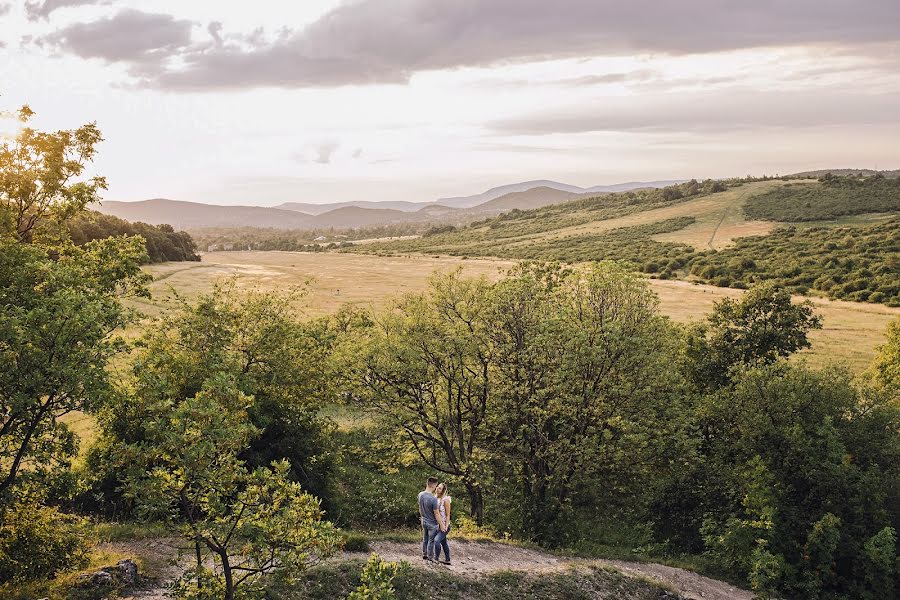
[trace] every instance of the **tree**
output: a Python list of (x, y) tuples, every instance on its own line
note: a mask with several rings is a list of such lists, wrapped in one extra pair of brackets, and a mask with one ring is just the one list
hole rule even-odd
[(739, 365), (769, 364), (811, 345), (808, 336), (810, 330), (822, 328), (821, 318), (814, 313), (812, 304), (807, 300), (794, 305), (788, 292), (771, 284), (764, 284), (751, 288), (738, 300), (726, 298), (716, 303), (713, 311), (704, 322), (688, 329), (685, 355), (687, 368), (696, 385), (701, 389), (712, 389), (728, 384), (730, 370)]
[(328, 357), (336, 335), (325, 321), (300, 322), (294, 307), (300, 292), (276, 293), (240, 292), (232, 281), (218, 286), (192, 303), (186, 301), (147, 330), (138, 343), (141, 350), (132, 363), (133, 394), (128, 403), (105, 410), (102, 416), (104, 434), (96, 451), (105, 453), (102, 461), (89, 457), (90, 462), (106, 464), (97, 487), (115, 490), (119, 470), (128, 457), (118, 450), (119, 446), (139, 443), (150, 436), (145, 417), (161, 404), (177, 404), (198, 394), (209, 381), (223, 375), (233, 378), (235, 387), (252, 400), (246, 409), (257, 432), (238, 453), (250, 467), (264, 467), (278, 460), (287, 459), (291, 467), (290, 476), (328, 504), (335, 458), (330, 422), (318, 416), (319, 406), (334, 394)]
[(488, 320), (497, 373), (489, 427), (499, 469), (519, 479), (523, 497), (523, 527), (528, 536), (549, 544), (560, 543), (569, 502), (591, 482), (601, 481), (607, 491), (632, 482), (665, 465), (669, 458), (664, 446), (675, 443), (679, 409), (677, 373), (667, 367), (672, 332), (665, 319), (656, 312), (657, 301), (645, 282), (617, 264), (599, 263), (584, 271), (565, 270), (556, 265), (526, 264), (516, 268), (495, 286)]
[(77, 446), (72, 434), (58, 419), (72, 411), (92, 409), (114, 394), (106, 364), (124, 346), (115, 333), (130, 321), (131, 313), (120, 302), (124, 294), (146, 294), (146, 277), (138, 267), (145, 253), (140, 238), (111, 239), (90, 243), (79, 249), (70, 245), (49, 249), (0, 237), (0, 364), (6, 365), (0, 371), (0, 469), (0, 506), (6, 500), (26, 464), (29, 478), (37, 478), (74, 455)]
[(878, 348), (878, 353), (869, 371), (874, 383), (895, 396), (900, 402), (900, 319), (896, 319), (889, 324), (886, 333), (886, 339), (884, 344)]
[(484, 279), (464, 279), (458, 270), (450, 274), (432, 278), (428, 293), (406, 297), (394, 311), (384, 316), (369, 333), (366, 350), (356, 368), (357, 400), (360, 405), (378, 414), (403, 435), (424, 463), (440, 472), (459, 478), (466, 488), (470, 501), (472, 516), (479, 525), (483, 523), (483, 447), (486, 437), (485, 426), (491, 394), (491, 358), (486, 336), (485, 301), (491, 285)]
[[(709, 476), (694, 483), (707, 492), (705, 501), (692, 508), (703, 515), (705, 548), (712, 561), (735, 576), (756, 578), (761, 569), (781, 565), (763, 579), (782, 597), (831, 597), (882, 598), (870, 582), (890, 572), (881, 558), (871, 559), (867, 548), (882, 547), (889, 534), (879, 533), (900, 522), (900, 435), (900, 409), (885, 396), (866, 397), (868, 390), (855, 388), (848, 374), (837, 371), (816, 371), (782, 362), (742, 368), (733, 372), (733, 385), (706, 396), (698, 408), (698, 428), (705, 433), (701, 447), (703, 468)], [(682, 514), (680, 518), (693, 522), (696, 518)]]
[[(64, 130), (53, 132), (41, 132), (25, 126), (11, 143), (6, 141), (0, 142), (0, 210), (7, 229), (19, 242), (31, 242), (37, 229), (44, 223), (60, 223), (84, 210), (87, 205), (98, 200), (98, 192), (107, 188), (104, 177), (95, 177), (85, 180), (77, 180), (96, 153), (96, 147), (103, 138), (95, 123), (90, 123), (73, 130)], [(27, 105), (18, 110), (18, 119), (24, 126), (34, 114)]]
[[(340, 540), (329, 522), (323, 521), (318, 501), (289, 479), (290, 466), (285, 460), (251, 470), (238, 456), (257, 432), (250, 420), (248, 410), (254, 400), (240, 392), (234, 380), (222, 374), (206, 381), (198, 394), (178, 402), (159, 402), (145, 417), (147, 439), (126, 449), (134, 461), (128, 479), (129, 489), (145, 513), (164, 519), (195, 545), (196, 565), (184, 578), (194, 583), (193, 597), (233, 599), (238, 588), (257, 589), (263, 577), (279, 571), (288, 576), (333, 553)], [(211, 554), (215, 567), (211, 572), (206, 567), (204, 552)], [(190, 586), (182, 582), (180, 592), (186, 596)]]

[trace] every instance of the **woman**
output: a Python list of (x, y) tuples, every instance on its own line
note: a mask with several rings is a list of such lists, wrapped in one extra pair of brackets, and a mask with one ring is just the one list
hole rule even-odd
[[(438, 508), (442, 523), (440, 523), (441, 529), (434, 538), (435, 554), (435, 559), (446, 565), (450, 565), (450, 554), (449, 545), (447, 539), (450, 529), (451, 505), (451, 500), (446, 483), (441, 482), (435, 489), (435, 495), (438, 500)], [(440, 561), (441, 548), (445, 556), (445, 561)]]

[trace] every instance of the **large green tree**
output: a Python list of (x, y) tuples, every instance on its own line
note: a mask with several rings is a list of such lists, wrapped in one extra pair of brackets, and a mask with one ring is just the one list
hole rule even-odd
[(812, 302), (793, 303), (789, 292), (772, 284), (760, 284), (750, 289), (738, 299), (726, 298), (716, 303), (712, 312), (706, 320), (689, 328), (685, 353), (687, 369), (697, 386), (706, 390), (727, 385), (732, 368), (743, 365), (771, 364), (811, 345), (808, 335), (811, 330), (822, 329), (821, 318), (814, 313)]
[(363, 408), (374, 413), (402, 435), (422, 461), (435, 470), (459, 479), (465, 487), (469, 496), (472, 517), (482, 525), (484, 506), (484, 447), (488, 436), (485, 430), (491, 395), (491, 354), (485, 318), (490, 285), (485, 279), (467, 279), (457, 271), (446, 275), (435, 275), (427, 293), (407, 297), (365, 332), (364, 352), (354, 354), (348, 368), (356, 371), (356, 399)]
[(318, 416), (320, 406), (334, 395), (328, 357), (336, 332), (323, 321), (301, 322), (296, 309), (299, 292), (275, 293), (243, 292), (232, 282), (224, 282), (192, 302), (184, 301), (151, 326), (138, 342), (139, 352), (133, 357), (131, 401), (111, 408), (102, 414), (104, 434), (88, 460), (97, 467), (102, 479), (95, 484), (108, 492), (108, 499), (116, 501), (119, 466), (127, 462), (118, 448), (123, 444), (135, 444), (148, 439), (147, 416), (163, 405), (194, 397), (211, 380), (224, 374), (234, 378), (235, 386), (253, 400), (246, 409), (257, 432), (240, 451), (240, 458), (252, 467), (267, 466), (274, 460), (287, 459), (291, 466), (291, 477), (328, 504), (335, 458), (330, 422)]
[(565, 270), (556, 265), (528, 264), (516, 268), (494, 288), (488, 321), (497, 374), (495, 401), (491, 407), (490, 429), (499, 472), (518, 480), (522, 496), (522, 526), (527, 535), (546, 543), (559, 543), (565, 532), (567, 509), (589, 487), (599, 486), (612, 493), (656, 470), (665, 468), (670, 450), (678, 445), (680, 382), (677, 372), (669, 367), (674, 335), (669, 323), (657, 311), (657, 301), (646, 282), (614, 263), (598, 263), (584, 270)]
[(0, 469), (0, 499), (10, 491), (26, 464), (29, 475), (37, 476), (73, 455), (76, 447), (72, 434), (58, 419), (70, 412), (95, 408), (113, 393), (107, 366), (110, 357), (123, 347), (117, 333), (131, 318), (130, 312), (120, 303), (123, 293), (144, 293), (145, 277), (138, 267), (145, 252), (139, 238), (102, 240), (77, 248), (69, 245), (50, 249), (0, 237), (0, 361), (4, 366), (0, 371)]

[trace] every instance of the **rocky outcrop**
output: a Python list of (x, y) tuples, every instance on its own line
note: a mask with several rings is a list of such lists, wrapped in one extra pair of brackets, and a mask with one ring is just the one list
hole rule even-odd
[(138, 569), (136, 563), (129, 559), (119, 561), (116, 565), (104, 567), (95, 571), (79, 575), (76, 580), (74, 593), (70, 595), (74, 598), (104, 598), (113, 597), (123, 590), (135, 586), (139, 581)]

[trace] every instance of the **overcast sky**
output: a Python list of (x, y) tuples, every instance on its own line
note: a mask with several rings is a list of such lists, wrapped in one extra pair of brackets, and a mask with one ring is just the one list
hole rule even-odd
[[(841, 167), (900, 168), (900, 0), (322, 0), (225, 2), (209, 0), (0, 0), (0, 110), (30, 104), (41, 129), (71, 128), (95, 119), (106, 137), (94, 168), (110, 180), (106, 199), (131, 200), (159, 197), (215, 203), (272, 205), (287, 201), (418, 200), (476, 193), (495, 185), (545, 177), (583, 186), (638, 180), (715, 177)], [(8, 136), (13, 123), (0, 124)]]

